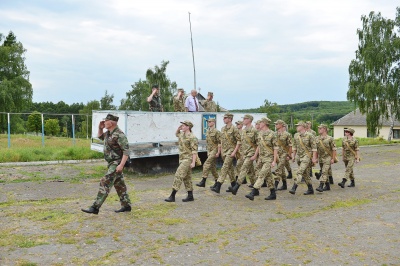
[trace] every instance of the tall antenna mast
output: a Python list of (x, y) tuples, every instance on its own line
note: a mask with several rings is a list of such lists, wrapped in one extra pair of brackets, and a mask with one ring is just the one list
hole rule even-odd
[(196, 89), (196, 76), (195, 63), (194, 56), (193, 41), (192, 35), (191, 22), (190, 17), (191, 13), (189, 12), (188, 11), (189, 16), (190, 32), (191, 36), (191, 40), (192, 54), (193, 63), (194, 77), (194, 89)]

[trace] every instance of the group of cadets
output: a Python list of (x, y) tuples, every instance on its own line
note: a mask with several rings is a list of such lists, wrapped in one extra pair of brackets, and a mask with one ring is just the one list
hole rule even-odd
[[(315, 194), (311, 179), (312, 175), (312, 167), (319, 164), (320, 170), (314, 174), (320, 183), (316, 190), (321, 193), (330, 190), (330, 186), (333, 182), (331, 165), (338, 162), (335, 141), (328, 133), (328, 126), (323, 124), (318, 126), (318, 135), (312, 130), (310, 121), (305, 122), (301, 121), (295, 125), (297, 132), (293, 137), (287, 130), (287, 124), (282, 120), (274, 121), (275, 131), (270, 128), (272, 121), (266, 117), (258, 120), (253, 127), (253, 116), (248, 114), (244, 115), (243, 120), (233, 124), (233, 114), (226, 113), (223, 119), (224, 125), (220, 131), (215, 128), (215, 118), (207, 119), (208, 127), (206, 134), (207, 152), (208, 157), (203, 166), (202, 179), (196, 186), (205, 187), (210, 171), (214, 179), (214, 184), (209, 188), (216, 193), (220, 193), (222, 185), (228, 177), (231, 184), (226, 191), (236, 195), (241, 186), (247, 183), (248, 176), (251, 190), (245, 197), (253, 201), (255, 196), (259, 196), (261, 187), (268, 187), (270, 193), (264, 200), (275, 200), (277, 197), (276, 190), (282, 191), (288, 189), (287, 179), (293, 179), (293, 185), (289, 192), (295, 195), (299, 182), (304, 182), (308, 185), (304, 195)], [(176, 173), (171, 195), (166, 201), (175, 202), (175, 195), (183, 181), (188, 194), (184, 202), (193, 201), (193, 188), (191, 178), (191, 173), (196, 161), (198, 140), (191, 132), (193, 125), (190, 121), (184, 121), (177, 130), (176, 134), (179, 139), (180, 156), (178, 169)], [(355, 187), (353, 168), (354, 164), (360, 162), (360, 157), (358, 140), (353, 137), (354, 129), (347, 127), (342, 143), (342, 160), (346, 166), (345, 176), (338, 185), (344, 189), (346, 181), (350, 180), (348, 187)], [(290, 164), (291, 160), (297, 163), (298, 167), (297, 173), (293, 176)], [(216, 160), (220, 156), (223, 162), (219, 176), (216, 167)], [(236, 170), (233, 164), (236, 159)], [(285, 167), (288, 172), (286, 176)]]

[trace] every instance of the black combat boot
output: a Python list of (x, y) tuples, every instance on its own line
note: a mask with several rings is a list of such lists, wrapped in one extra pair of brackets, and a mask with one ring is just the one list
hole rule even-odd
[(231, 182), (231, 187), (230, 185), (226, 191), (227, 192), (232, 192), (232, 188), (234, 187), (237, 182)]
[(270, 195), (269, 196), (264, 199), (266, 200), (276, 200), (276, 193), (274, 188), (273, 187), (270, 191)]
[(292, 171), (288, 171), (288, 177), (287, 175), (286, 179), (292, 179)]
[(245, 177), (242, 183), (243, 184), (247, 184), (247, 178)]
[(184, 202), (194, 201), (193, 192), (194, 191), (188, 191), (188, 194), (186, 198), (181, 200), (183, 201)]
[(237, 183), (232, 187), (232, 191), (231, 191), (233, 195), (236, 195), (240, 186), (241, 185)]
[(294, 194), (296, 193), (296, 190), (298, 186), (297, 184), (294, 184), (292, 188), (289, 192), (289, 193)]
[(278, 190), (287, 190), (287, 181), (285, 180), (282, 181), (282, 186), (277, 189)]
[(305, 183), (305, 181), (304, 177), (302, 177), (300, 183)]
[(115, 210), (116, 213), (123, 212), (131, 212), (131, 206), (127, 205), (128, 206), (122, 206), (122, 208), (118, 210)]
[(201, 183), (196, 184), (196, 186), (201, 187), (205, 187), (206, 182), (206, 178), (203, 177), (201, 181), (199, 182)]
[(324, 191), (330, 191), (330, 183), (328, 182), (325, 183)]
[(217, 193), (220, 193), (220, 191), (222, 183), (218, 182), (217, 181), (215, 187), (211, 188), (211, 190)]
[(277, 191), (277, 188), (279, 184), (279, 180), (276, 180), (274, 184), (275, 191), (276, 189)]
[(97, 215), (99, 212), (99, 208), (95, 207), (96, 206), (93, 206), (89, 207), (89, 209), (81, 209), (82, 211), (86, 213), (95, 214)]
[(314, 194), (314, 190), (313, 189), (312, 184), (308, 184), (307, 187), (308, 185), (308, 190), (302, 194), (306, 195), (310, 195)]
[(316, 188), (317, 191), (322, 192), (324, 191), (324, 182), (320, 182), (320, 184), (318, 188)]
[(312, 169), (312, 167), (310, 170), (309, 176), (312, 177), (312, 172), (313, 174)]
[(217, 180), (216, 179), (214, 183), (211, 187), (210, 185), (210, 189), (215, 188), (216, 184), (217, 184)]
[(265, 179), (264, 182), (262, 185), (262, 187), (267, 187), (267, 184)]
[(351, 183), (347, 186), (350, 187), (355, 187), (355, 180), (353, 179), (349, 181), (351, 181)]
[(329, 176), (329, 182), (330, 184), (334, 184), (333, 177), (331, 176)]
[(342, 182), (338, 183), (339, 186), (343, 188), (345, 187), (345, 184), (347, 180), (344, 178), (343, 177)]
[(169, 198), (165, 199), (166, 202), (175, 202), (175, 196), (177, 191), (173, 189), (171, 195), (170, 194)]
[(319, 171), (321, 172), (317, 172), (314, 174), (317, 180), (319, 180), (322, 174), (322, 170)]
[(250, 193), (245, 196), (247, 198), (253, 201), (255, 196), (258, 196), (259, 194), (259, 190), (258, 190), (254, 188), (253, 188)]

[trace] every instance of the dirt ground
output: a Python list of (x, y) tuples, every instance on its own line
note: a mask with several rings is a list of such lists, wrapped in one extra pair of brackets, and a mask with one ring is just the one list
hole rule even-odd
[[(225, 192), (228, 184), (224, 184), (220, 195), (210, 191), (211, 178), (206, 188), (195, 187), (194, 193), (195, 201), (187, 203), (181, 201), (186, 195), (183, 186), (177, 194), (177, 203), (166, 203), (163, 199), (169, 196), (173, 179), (173, 174), (155, 177), (141, 176), (130, 173), (125, 174), (133, 209), (131, 213), (114, 213), (120, 206), (114, 189), (101, 209), (99, 215), (87, 215), (79, 209), (90, 206), (97, 192), (99, 179), (105, 171), (105, 162), (32, 166), (0, 166), (0, 265), (234, 265), (400, 265), (400, 145), (361, 147), (362, 161), (355, 166), (356, 187), (342, 189), (337, 184), (344, 175), (343, 162), (333, 165), (334, 184), (331, 191), (305, 196), (306, 184), (300, 185), (295, 196), (286, 191), (279, 191), (277, 201), (266, 201), (267, 188), (262, 189), (259, 197), (252, 201), (244, 197), (251, 190), (243, 184), (236, 196)], [(199, 170), (193, 174), (194, 184), (201, 180), (201, 174)], [(313, 177), (314, 188), (318, 187), (318, 181)], [(293, 180), (289, 180), (290, 188)]]

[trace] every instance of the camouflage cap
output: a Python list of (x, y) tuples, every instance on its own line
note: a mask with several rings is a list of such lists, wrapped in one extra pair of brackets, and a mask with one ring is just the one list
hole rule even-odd
[(213, 96), (213, 92), (208, 92), (208, 96), (209, 95)]
[(311, 121), (306, 121), (306, 125), (307, 124), (311, 125), (312, 124)]
[(244, 115), (243, 119), (250, 119), (252, 121), (254, 119), (252, 115), (247, 114), (245, 115)]
[(307, 126), (305, 122), (304, 121), (300, 121), (296, 124), (294, 125), (297, 126), (301, 126), (306, 127)]
[(178, 91), (180, 91), (184, 92), (184, 89), (182, 88), (178, 88)]
[(261, 120), (257, 120), (255, 124), (260, 124)]
[(230, 113), (226, 113), (224, 116), (224, 118), (229, 118), (233, 119), (233, 117), (234, 115)]
[(355, 132), (355, 130), (351, 128), (345, 128), (344, 130), (346, 133), (346, 131), (351, 133), (352, 134), (356, 133)]
[(260, 124), (261, 122), (267, 124), (265, 125), (269, 125), (271, 121), (269, 118), (265, 117), (264, 117), (259, 120)]
[(325, 124), (321, 124), (317, 127), (320, 128), (324, 128), (328, 130), (328, 126)]
[(286, 123), (282, 120), (280, 119), (276, 121), (275, 120), (274, 124), (280, 124), (285, 125)]
[(237, 125), (243, 125), (243, 121), (238, 121), (234, 123)]
[(209, 118), (208, 117), (207, 122), (214, 122), (217, 120), (214, 118)]
[(109, 113), (110, 114), (106, 114), (108, 115), (102, 120), (109, 120), (113, 121), (118, 122), (119, 118), (118, 116), (113, 115)]
[(193, 127), (193, 123), (190, 121), (186, 120), (182, 122), (180, 122), (180, 123), (190, 127), (191, 129)]

